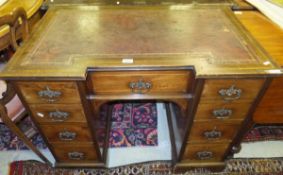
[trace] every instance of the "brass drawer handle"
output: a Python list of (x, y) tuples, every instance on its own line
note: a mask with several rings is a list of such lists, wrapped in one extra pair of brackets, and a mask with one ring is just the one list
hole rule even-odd
[(45, 89), (38, 92), (38, 96), (45, 100), (47, 100), (49, 102), (55, 102), (62, 94), (62, 92), (58, 91), (51, 90), (48, 86), (45, 86)]
[(130, 82), (129, 84), (129, 88), (131, 88), (132, 93), (140, 94), (144, 94), (150, 91), (150, 90), (152, 86), (153, 85), (149, 82), (145, 82), (141, 79), (137, 82)]
[(77, 135), (77, 133), (76, 132), (66, 131), (61, 131), (63, 132), (59, 132), (58, 136), (60, 140), (65, 141), (71, 141), (75, 139)]
[(83, 154), (85, 153), (79, 152), (69, 152), (68, 155), (69, 159), (74, 160), (83, 160), (85, 155)]
[(197, 152), (197, 158), (200, 160), (205, 160), (213, 158), (213, 153), (210, 151), (199, 151), (201, 152)]
[(234, 112), (230, 109), (226, 109), (222, 108), (223, 109), (216, 109), (212, 111), (214, 112), (212, 112), (214, 116), (218, 119), (225, 119), (230, 118), (230, 117), (233, 113)]
[(210, 140), (213, 139), (217, 139), (221, 137), (222, 136), (222, 132), (217, 130), (216, 127), (212, 130), (210, 131), (205, 131), (203, 134), (205, 138)]
[(49, 119), (50, 117), (52, 121), (61, 122), (62, 122), (68, 119), (69, 117), (69, 113), (67, 112), (56, 110), (57, 111), (53, 111), (49, 112)]
[(240, 98), (242, 93), (242, 90), (240, 89), (235, 88), (235, 85), (232, 85), (230, 88), (226, 89), (220, 89), (218, 92), (221, 97), (225, 100), (227, 101), (231, 101), (236, 100)]

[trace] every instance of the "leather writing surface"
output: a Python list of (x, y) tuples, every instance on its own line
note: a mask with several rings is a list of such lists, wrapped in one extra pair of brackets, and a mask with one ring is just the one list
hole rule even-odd
[(78, 55), (143, 55), (160, 54), (164, 55), (175, 54), (189, 54), (196, 53), (205, 55), (209, 54), (211, 59), (222, 60), (226, 62), (230, 60), (253, 61), (251, 57), (246, 50), (247, 48), (241, 43), (241, 39), (237, 34), (234, 27), (221, 9), (196, 9), (195, 8), (182, 10), (154, 9), (124, 9), (102, 10), (85, 9), (79, 11), (76, 9), (68, 9), (57, 11), (47, 28), (42, 32), (39, 44), (31, 48), (29, 56), (32, 61), (42, 62), (48, 62), (54, 60), (57, 62), (61, 61), (66, 63)]
[[(85, 79), (86, 68), (99, 67), (151, 67), (194, 66), (198, 75), (247, 74), (269, 73), (268, 70), (277, 68), (265, 54), (240, 26), (228, 7), (205, 6), (199, 5), (183, 5), (181, 6), (156, 6), (112, 7), (90, 6), (60, 6), (49, 9), (39, 28), (25, 45), (19, 49), (5, 70), (1, 73), (1, 77), (40, 77), (67, 77)], [(134, 59), (131, 64), (124, 64), (122, 59)]]

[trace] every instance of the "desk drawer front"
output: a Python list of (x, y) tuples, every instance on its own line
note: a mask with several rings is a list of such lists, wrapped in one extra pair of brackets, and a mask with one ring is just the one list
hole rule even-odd
[(113, 72), (94, 72), (90, 74), (89, 81), (89, 86), (95, 94), (121, 94), (119, 93), (126, 94), (136, 94), (159, 93), (165, 92), (178, 93), (187, 93), (188, 89), (190, 85), (190, 81), (192, 76), (190, 71), (125, 71), (127, 72), (119, 71)]
[(34, 104), (29, 106), (35, 119), (40, 123), (54, 123), (73, 122), (86, 122), (86, 121), (83, 109), (81, 105), (82, 104)]
[(217, 100), (235, 102), (248, 101), (252, 101), (257, 95), (259, 91), (263, 85), (264, 81), (263, 79), (221, 79), (216, 80), (206, 80), (205, 83), (201, 98), (201, 102), (204, 102), (208, 100)]
[(230, 142), (234, 137), (239, 127), (239, 125), (235, 124), (225, 124), (221, 122), (195, 122), (193, 125), (190, 135), (189, 140), (189, 142), (210, 142), (214, 141), (219, 142)]
[(182, 162), (196, 162), (194, 161), (201, 162), (205, 162), (222, 161), (223, 157), (225, 152), (228, 147), (228, 144), (187, 144), (186, 147), (182, 160)]
[(53, 146), (53, 149), (55, 153), (55, 155), (59, 160), (59, 162), (80, 162), (97, 161), (98, 157), (95, 150), (93, 145), (91, 144), (85, 144), (83, 143), (79, 145), (68, 144), (70, 145), (59, 145)]
[(226, 120), (233, 121), (242, 121), (245, 117), (249, 109), (251, 104), (249, 103), (228, 103), (220, 101), (217, 101), (213, 103), (200, 103), (198, 106), (196, 114), (194, 120), (197, 121), (217, 120), (218, 121), (228, 121)]
[(25, 99), (28, 103), (56, 103), (54, 104), (61, 103), (81, 103), (77, 86), (75, 82), (17, 82), (17, 84)]
[(88, 126), (87, 128), (87, 124), (80, 124), (70, 125), (72, 124), (66, 125), (67, 124), (63, 125), (43, 125), (39, 126), (41, 127), (44, 134), (47, 138), (49, 142), (79, 142), (83, 141), (88, 142), (92, 142), (92, 138)]

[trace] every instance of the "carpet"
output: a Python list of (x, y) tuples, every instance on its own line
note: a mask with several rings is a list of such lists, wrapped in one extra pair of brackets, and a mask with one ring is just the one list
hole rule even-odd
[(283, 140), (283, 127), (282, 125), (272, 126), (260, 125), (256, 125), (247, 133), (246, 134), (243, 140), (245, 142), (265, 141), (268, 140)]
[[(157, 109), (155, 103), (118, 103), (113, 106), (111, 121), (111, 127), (109, 141), (109, 147), (121, 147), (142, 146), (154, 146), (158, 145), (157, 124)], [(102, 117), (106, 117), (104, 111), (102, 111), (101, 114)], [(103, 140), (100, 141), (103, 143)]]
[[(168, 162), (156, 162), (137, 164), (115, 168), (109, 169), (81, 169), (53, 168), (45, 164), (33, 161), (19, 161), (17, 162), (13, 162), (10, 166), (10, 175), (47, 175), (52, 174), (57, 175), (178, 175), (173, 173), (171, 164)], [(197, 169), (190, 171), (185, 172), (181, 174), (188, 175), (251, 175), (283, 175), (283, 159), (231, 159), (226, 162), (226, 168), (221, 172), (211, 172), (206, 169)]]
[[(28, 150), (29, 148), (12, 132), (10, 130), (5, 124), (1, 123), (0, 124), (0, 151), (20, 150)], [(26, 135), (30, 134), (28, 133), (28, 129), (33, 128), (31, 129), (36, 131), (35, 132), (31, 137), (29, 137), (33, 144), (37, 146), (40, 149), (44, 149), (46, 148), (46, 144), (44, 143), (43, 139), (36, 129), (33, 122), (32, 122), (30, 117), (25, 117), (19, 124), (18, 122), (18, 126)]]

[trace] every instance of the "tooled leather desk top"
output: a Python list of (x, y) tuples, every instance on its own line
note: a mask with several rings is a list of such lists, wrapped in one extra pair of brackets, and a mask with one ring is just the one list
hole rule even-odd
[[(278, 68), (257, 44), (245, 31), (227, 7), (183, 5), (179, 6), (174, 6), (113, 7), (89, 6), (57, 6), (50, 9), (44, 18), (39, 29), (23, 47), (18, 51), (0, 76), (8, 78), (19, 77), (49, 77), (60, 78), (64, 77), (84, 79), (87, 67), (145, 67), (194, 66), (198, 76), (241, 74), (267, 74)], [(130, 60), (131, 64), (123, 61), (126, 59)]]

